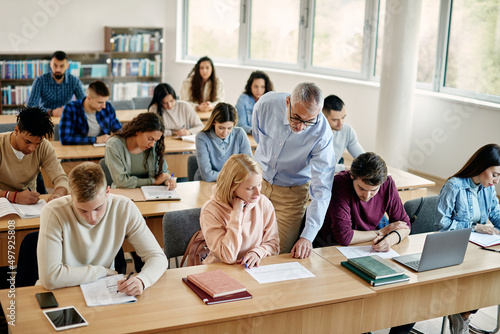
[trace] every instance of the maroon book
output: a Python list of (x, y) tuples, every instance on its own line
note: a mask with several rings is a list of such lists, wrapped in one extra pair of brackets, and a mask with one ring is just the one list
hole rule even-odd
[(204, 303), (208, 305), (228, 302), (247, 299), (251, 299), (252, 295), (247, 291), (240, 292), (219, 297), (212, 297), (205, 292), (187, 279), (188, 278), (182, 278), (182, 281), (196, 293)]

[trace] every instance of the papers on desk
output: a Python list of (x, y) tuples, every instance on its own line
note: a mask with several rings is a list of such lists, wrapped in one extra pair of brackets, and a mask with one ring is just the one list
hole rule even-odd
[(39, 217), (41, 213), (42, 208), (46, 203), (46, 201), (42, 199), (35, 204), (29, 205), (15, 204), (11, 203), (5, 198), (0, 198), (0, 217), (2, 217), (11, 214), (15, 214), (22, 218), (22, 219), (29, 218)]
[(180, 136), (174, 138), (179, 139), (180, 139), (184, 141), (195, 143), (195, 135), (189, 135), (185, 136)]
[(378, 252), (373, 250), (371, 245), (367, 246), (358, 246), (340, 247), (336, 247), (347, 259), (365, 256), (377, 255), (383, 258), (392, 258), (400, 255), (392, 249), (387, 252)]
[(129, 296), (124, 293), (117, 293), (117, 282), (125, 276), (121, 274), (119, 275), (108, 276), (93, 282), (80, 285), (83, 294), (88, 307), (108, 305), (121, 304), (125, 303), (136, 302), (138, 299), (134, 296)]
[(283, 263), (279, 264), (267, 265), (251, 268), (246, 270), (259, 284), (276, 282), (290, 280), (305, 278), (315, 277), (315, 275), (313, 274), (298, 262), (293, 262), (289, 263)]
[(488, 247), (500, 244), (500, 236), (498, 235), (492, 235), (474, 232), (472, 232), (470, 236), (469, 241), (483, 247)]
[(96, 147), (105, 147), (106, 145), (106, 143), (93, 143), (93, 146)]
[(151, 200), (180, 200), (180, 198), (178, 194), (175, 189), (173, 190), (168, 190), (170, 189), (166, 186), (142, 186), (141, 189), (142, 192), (146, 201)]

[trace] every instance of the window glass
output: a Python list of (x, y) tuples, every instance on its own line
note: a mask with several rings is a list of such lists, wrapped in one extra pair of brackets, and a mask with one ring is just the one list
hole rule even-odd
[(239, 19), (240, 15), (239, 10), (239, 0), (213, 0), (209, 1), (203, 0), (189, 0), (188, 6), (187, 25), (187, 55), (197, 57), (199, 57), (207, 55), (212, 58), (238, 59), (239, 26)]
[(315, 6), (312, 59), (312, 65), (315, 66), (348, 70), (360, 72), (362, 66), (365, 12), (365, 0), (315, 0)]
[(253, 0), (251, 3), (250, 51), (249, 55), (251, 59), (257, 60), (296, 64), (298, 61), (298, 49), (300, 13), (300, 0), (274, 0), (270, 1), (262, 0)]
[(446, 65), (445, 86), (495, 95), (500, 95), (500, 0), (453, 0), (452, 7), (448, 51)]

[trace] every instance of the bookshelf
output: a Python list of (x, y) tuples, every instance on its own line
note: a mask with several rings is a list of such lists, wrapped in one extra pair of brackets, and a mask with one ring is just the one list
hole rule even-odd
[[(133, 97), (151, 96), (155, 86), (161, 82), (163, 39), (163, 28), (153, 27), (104, 27), (104, 50), (95, 52), (69, 53), (70, 67), (67, 72), (80, 78), (85, 88), (94, 80), (101, 80), (107, 84), (111, 92), (110, 100), (127, 100)], [(2, 95), (0, 101), (0, 114), (11, 114), (26, 104), (33, 82), (36, 77), (49, 71), (51, 53), (9, 54), (0, 54), (0, 87)]]

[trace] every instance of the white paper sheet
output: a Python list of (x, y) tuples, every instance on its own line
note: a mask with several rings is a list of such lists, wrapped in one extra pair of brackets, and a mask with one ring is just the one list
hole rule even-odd
[(314, 277), (316, 276), (313, 274), (298, 262), (291, 262), (289, 263), (285, 263), (261, 266), (246, 270), (257, 282), (261, 284), (290, 280)]
[(495, 245), (500, 244), (500, 236), (498, 235), (491, 235), (474, 232), (472, 232), (470, 236), (470, 241), (479, 245), (483, 247), (487, 247)]
[(83, 294), (88, 307), (108, 305), (128, 303), (137, 301), (136, 296), (129, 296), (124, 293), (117, 293), (117, 282), (125, 276), (120, 274), (118, 275), (108, 276), (93, 282), (80, 285)]
[(383, 258), (392, 258), (400, 255), (392, 249), (387, 252), (378, 252), (372, 249), (371, 245), (366, 246), (359, 246), (339, 247), (336, 248), (348, 259), (365, 256), (377, 255)]
[(168, 190), (168, 186), (142, 186), (141, 189), (143, 193), (146, 200), (155, 200), (159, 199), (168, 200), (176, 200), (180, 199), (180, 198), (176, 190)]

